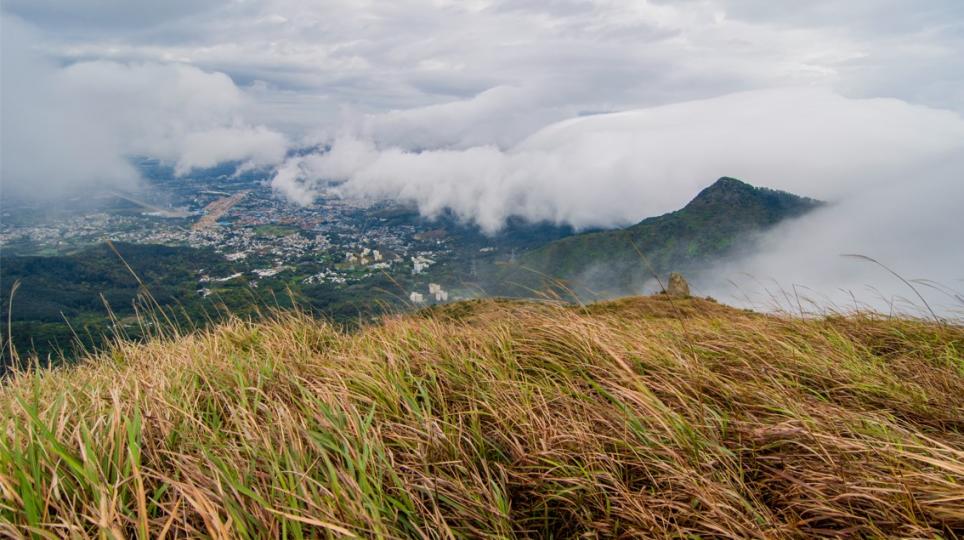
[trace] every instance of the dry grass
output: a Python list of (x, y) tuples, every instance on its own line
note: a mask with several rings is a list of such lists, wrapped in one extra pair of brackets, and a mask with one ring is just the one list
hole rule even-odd
[(670, 305), (666, 298), (639, 298), (581, 308), (493, 301), (458, 304), (400, 317), (349, 335), (293, 312), (266, 323), (232, 322), (196, 335), (139, 345), (124, 342), (77, 368), (16, 375), (0, 389), (0, 535), (50, 537), (530, 537), (956, 537), (964, 530), (964, 328), (909, 320), (857, 317), (807, 320), (761, 316), (694, 299)]

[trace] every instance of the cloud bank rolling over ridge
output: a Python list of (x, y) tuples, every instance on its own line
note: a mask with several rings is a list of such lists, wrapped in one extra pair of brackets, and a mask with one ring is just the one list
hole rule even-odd
[(579, 227), (620, 226), (678, 208), (719, 176), (728, 175), (766, 186), (830, 200), (882, 185), (917, 168), (964, 150), (964, 122), (957, 114), (886, 99), (861, 100), (844, 98), (823, 89), (776, 89), (743, 93), (640, 110), (576, 118), (549, 125), (504, 151), (493, 144), (460, 149), (410, 151), (394, 146), (382, 147), (376, 138), (336, 137), (329, 152), (294, 159), (279, 169), (272, 186), (295, 202), (305, 205), (332, 181), (340, 182), (340, 192), (413, 202), (427, 215), (435, 215), (445, 208), (493, 233), (509, 215), (569, 224)]
[[(785, 303), (776, 290), (798, 284), (813, 287), (810, 296), (824, 305), (853, 306), (853, 294), (878, 309), (890, 309), (893, 298), (915, 296), (876, 266), (840, 257), (846, 253), (861, 253), (880, 258), (912, 277), (924, 277), (960, 291), (963, 265), (961, 203), (964, 199), (964, 120), (954, 112), (928, 108), (893, 99), (847, 99), (825, 89), (791, 88), (755, 91), (640, 110), (572, 119), (549, 125), (507, 149), (489, 145), (457, 149), (414, 151), (378, 145), (376, 133), (371, 138), (345, 137), (335, 139), (329, 151), (291, 159), (278, 169), (271, 185), (296, 204), (308, 204), (323, 191), (415, 203), (423, 214), (433, 216), (446, 209), (492, 233), (510, 216), (590, 227), (622, 226), (681, 207), (701, 189), (723, 174), (738, 177), (751, 183), (826, 200), (831, 206), (778, 228), (761, 241), (762, 251), (752, 257), (726, 262), (698, 277), (698, 290), (737, 302)], [(960, 308), (956, 299), (941, 291), (920, 287), (943, 314)], [(765, 287), (760, 280), (779, 279)]]

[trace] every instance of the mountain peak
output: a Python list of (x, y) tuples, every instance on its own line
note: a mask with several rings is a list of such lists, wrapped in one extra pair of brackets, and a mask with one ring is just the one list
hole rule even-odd
[(715, 187), (719, 189), (729, 189), (741, 187), (753, 187), (753, 186), (736, 178), (725, 176), (719, 178), (716, 182), (710, 186), (711, 188)]
[(704, 189), (686, 205), (685, 209), (692, 210), (705, 209), (718, 206), (737, 207), (757, 206), (780, 211), (781, 215), (788, 211), (792, 214), (802, 213), (820, 204), (818, 201), (786, 192), (763, 187), (757, 187), (732, 177), (725, 176), (720, 178)]
[(724, 176), (715, 181), (714, 183), (700, 191), (697, 195), (687, 206), (732, 201), (743, 196), (751, 196), (758, 188), (740, 180), (732, 177)]

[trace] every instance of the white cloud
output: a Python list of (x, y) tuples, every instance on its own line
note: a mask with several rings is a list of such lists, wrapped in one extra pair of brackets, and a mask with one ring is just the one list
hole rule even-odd
[[(454, 135), (473, 144), (505, 144), (528, 134), (540, 123), (561, 119), (573, 111), (624, 110), (774, 86), (823, 84), (852, 97), (891, 97), (964, 112), (961, 5), (957, 0), (926, 0), (910, 3), (899, 0), (814, 1), (787, 6), (756, 0), (548, 2), (514, 1), (446, 2), (423, 0), (360, 3), (348, 0), (314, 3), (289, 0), (166, 2), (161, 6), (106, 0), (7, 1), (3, 7), (44, 29), (44, 45), (57, 59), (189, 63), (207, 71), (227, 73), (243, 87), (261, 80), (265, 85), (255, 106), (281, 102), (287, 107), (300, 107), (301, 116), (282, 110), (284, 128), (300, 134), (323, 122), (328, 130), (339, 128), (338, 107), (349, 106), (363, 113), (397, 111), (429, 106), (506, 99), (485, 94), (494, 89), (525, 89), (526, 95), (494, 109), (504, 125), (486, 116), (472, 133), (461, 131)], [(558, 108), (568, 112), (562, 115), (528, 117), (533, 110)], [(423, 126), (409, 134), (417, 140)], [(397, 114), (383, 121), (394, 124)]]
[(232, 160), (249, 161), (258, 166), (282, 162), (288, 145), (284, 136), (265, 127), (247, 125), (240, 116), (246, 97), (228, 76), (181, 64), (121, 63), (100, 60), (74, 63), (61, 68), (30, 46), (37, 41), (34, 30), (9, 19), (4, 24), (3, 40), (2, 149), (2, 177), (4, 192), (22, 196), (54, 196), (69, 192), (79, 192), (93, 185), (131, 186), (138, 181), (138, 173), (127, 163), (128, 156), (145, 155), (173, 162), (181, 175), (196, 167), (205, 167)]
[(271, 183), (273, 189), (293, 203), (305, 206), (310, 205), (326, 188), (330, 187), (330, 181), (348, 178), (356, 171), (364, 167), (378, 157), (375, 145), (369, 141), (352, 138), (344, 138), (328, 152), (321, 154), (316, 153), (291, 158), (277, 168)]
[(506, 151), (490, 145), (461, 149), (412, 152), (395, 147), (376, 149), (376, 144), (353, 138), (337, 139), (330, 153), (300, 160), (298, 175), (281, 177), (276, 182), (288, 185), (297, 181), (301, 194), (328, 187), (329, 180), (344, 182), (339, 189), (348, 193), (415, 202), (429, 216), (446, 208), (492, 232), (511, 215), (588, 227), (620, 225), (679, 208), (701, 188), (722, 174), (744, 178), (752, 182), (826, 199), (837, 199), (879, 186), (899, 171), (906, 173), (964, 148), (964, 123), (958, 115), (889, 99), (854, 100), (820, 89), (777, 89), (741, 93), (722, 97), (625, 112), (572, 119), (547, 126)]
[(211, 167), (223, 162), (239, 160), (247, 160), (248, 164), (257, 167), (282, 163), (287, 150), (287, 141), (283, 135), (263, 127), (232, 126), (215, 128), (203, 131), (192, 132), (180, 139), (175, 172), (181, 175), (187, 174), (191, 169)]
[(374, 139), (382, 146), (394, 146), (410, 149), (435, 149), (445, 147), (462, 148), (491, 144), (507, 149), (527, 135), (554, 121), (573, 116), (579, 112), (573, 106), (558, 99), (548, 98), (545, 90), (534, 86), (524, 87), (497, 86), (468, 99), (421, 107), (366, 115), (355, 130), (363, 136)]
[[(960, 250), (960, 238), (964, 237), (964, 224), (960, 217), (960, 204), (964, 197), (964, 183), (959, 178), (964, 162), (964, 152), (956, 155), (912, 170), (896, 170), (881, 177), (878, 183), (859, 193), (854, 193), (823, 209), (781, 226), (763, 238), (759, 252), (749, 256), (715, 265), (696, 278), (699, 294), (710, 294), (727, 302), (771, 309), (777, 307), (792, 312), (813, 313), (832, 308), (842, 312), (870, 307), (883, 312), (908, 312), (928, 318), (931, 314), (917, 296), (918, 291), (938, 314), (964, 320), (964, 250)], [(913, 283), (917, 293), (879, 265), (844, 254), (857, 254), (872, 257)]]
[[(107, 63), (117, 66), (191, 66), (206, 75), (221, 74), (243, 99), (230, 110), (252, 123), (283, 132), (292, 140), (314, 132), (313, 140), (345, 133), (408, 149), (465, 148), (490, 144), (506, 149), (542, 126), (585, 112), (627, 110), (763, 88), (818, 85), (852, 97), (891, 97), (964, 113), (964, 36), (958, 30), (962, 7), (956, 0), (928, 0), (911, 5), (897, 0), (818, 1), (774, 8), (771, 2), (752, 0), (553, 2), (510, 1), (444, 2), (417, 0), (363, 3), (341, 0), (319, 4), (288, 0), (165, 2), (163, 6), (107, 0), (12, 1), (3, 3), (7, 34), (20, 16), (38, 28), (29, 38), (54, 65)], [(151, 109), (153, 97), (163, 101), (164, 93), (146, 91), (137, 107)], [(20, 67), (4, 62), (4, 79), (19, 78)], [(203, 129), (235, 124), (229, 119)]]

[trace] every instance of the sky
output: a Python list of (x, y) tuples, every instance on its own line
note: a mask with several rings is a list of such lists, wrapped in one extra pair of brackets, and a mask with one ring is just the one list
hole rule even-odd
[[(510, 215), (590, 227), (622, 225), (678, 208), (719, 175), (832, 201), (831, 210), (780, 231), (770, 250), (752, 261), (734, 261), (729, 273), (751, 272), (836, 290), (887, 277), (838, 254), (859, 252), (884, 259), (914, 277), (925, 277), (964, 289), (964, 219), (958, 217), (964, 201), (964, 3), (957, 0), (868, 0), (789, 2), (766, 0), (599, 1), (543, 0), (384, 1), (204, 0), (3, 0), (0, 24), (0, 189), (9, 196), (46, 197), (82, 193), (94, 187), (136, 187), (142, 180), (128, 158), (148, 155), (172, 164), (187, 182), (192, 170), (231, 160), (271, 170), (274, 192), (294, 204), (309, 205), (335, 181), (342, 193), (408, 201), (430, 216), (446, 208), (492, 232)], [(329, 146), (332, 150), (291, 157), (291, 149)]]

